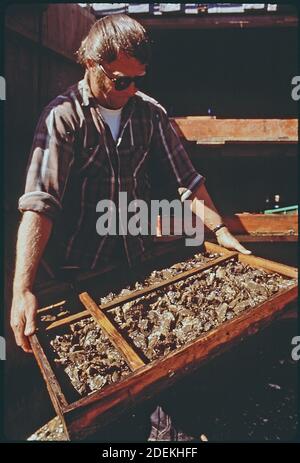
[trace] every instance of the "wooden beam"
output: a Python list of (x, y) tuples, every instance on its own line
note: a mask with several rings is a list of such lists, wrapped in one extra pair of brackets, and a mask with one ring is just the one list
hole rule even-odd
[[(235, 234), (235, 236), (239, 242), (249, 243), (254, 242), (254, 243), (259, 242), (259, 243), (263, 242), (270, 243), (285, 242), (283, 243), (290, 242), (298, 242), (298, 235), (269, 234)], [(166, 236), (154, 237), (154, 242), (159, 243), (169, 243), (177, 241), (182, 240), (182, 236), (173, 236), (169, 235), (171, 236)], [(208, 234), (207, 238), (213, 241), (216, 241), (216, 237), (212, 234)]]
[(271, 234), (247, 234), (243, 235), (237, 234), (235, 236), (238, 240), (239, 242), (244, 243), (294, 243), (298, 242), (298, 235), (293, 235)]
[(233, 234), (270, 234), (294, 235), (298, 236), (298, 214), (293, 215), (283, 214), (251, 214), (245, 213), (243, 214), (237, 214), (230, 216), (226, 216), (223, 218), (224, 222)]
[(290, 266), (273, 261), (251, 255), (238, 254), (238, 260), (243, 263), (248, 264), (249, 266), (266, 270), (270, 272), (274, 272), (291, 278), (298, 279), (298, 269)]
[(53, 322), (46, 327), (45, 329), (46, 331), (57, 328), (64, 325), (75, 322), (90, 315), (90, 313), (86, 310), (85, 310), (61, 319)]
[(228, 29), (263, 28), (294, 27), (298, 27), (298, 19), (296, 15), (290, 14), (258, 14), (252, 15), (248, 14), (208, 14), (204, 16), (197, 16), (193, 17), (189, 16), (168, 16), (156, 18), (154, 17), (138, 17), (134, 16), (144, 27), (152, 29), (215, 29)]
[[(249, 235), (248, 241), (297, 241), (298, 235), (298, 214), (293, 215), (283, 214), (251, 214), (245, 213), (243, 214), (235, 214), (231, 216), (224, 216), (223, 221), (226, 225), (232, 234), (237, 235), (245, 241), (247, 241), (247, 235)], [(155, 238), (155, 241), (171, 241), (182, 237), (184, 235), (174, 235), (174, 229), (184, 230), (186, 235), (192, 235), (195, 229), (196, 223), (195, 215), (193, 216), (191, 225), (182, 223), (182, 219), (178, 219), (174, 217), (165, 217), (168, 224), (170, 220), (170, 235), (160, 236), (162, 232), (162, 227), (165, 219), (162, 215), (160, 222), (160, 229), (158, 234)], [(205, 235), (209, 237), (215, 236), (205, 227)]]
[(42, 313), (50, 310), (54, 308), (59, 307), (67, 302), (65, 301), (67, 300), (63, 300), (59, 302), (45, 307), (43, 307), (37, 310), (37, 313)]
[(106, 334), (111, 342), (116, 348), (121, 355), (123, 356), (131, 370), (135, 371), (145, 365), (145, 364), (135, 351), (127, 342), (111, 322), (101, 309), (96, 303), (90, 296), (86, 291), (78, 296), (84, 305), (95, 321), (101, 328)]
[(215, 117), (199, 116), (188, 116), (186, 117), (178, 117), (170, 119), (172, 124), (179, 136), (188, 141), (193, 141), (205, 145), (211, 144), (240, 143), (298, 143), (298, 119), (219, 119)]

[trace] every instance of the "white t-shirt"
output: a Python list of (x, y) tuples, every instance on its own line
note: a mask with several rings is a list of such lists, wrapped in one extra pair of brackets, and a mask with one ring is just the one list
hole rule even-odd
[(100, 105), (99, 104), (99, 109), (101, 114), (103, 118), (110, 128), (113, 138), (116, 141), (117, 138), (119, 133), (120, 127), (122, 108), (116, 109), (111, 109), (105, 108)]

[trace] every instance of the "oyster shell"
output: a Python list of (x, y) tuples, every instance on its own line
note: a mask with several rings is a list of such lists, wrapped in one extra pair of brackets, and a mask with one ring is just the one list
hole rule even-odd
[[(250, 309), (265, 301), (279, 290), (285, 288), (294, 283), (294, 281), (277, 274), (269, 274), (262, 270), (253, 268), (232, 259), (225, 263), (216, 266), (201, 273), (180, 281), (126, 304), (126, 317), (122, 317), (117, 309), (112, 309), (110, 313), (114, 319), (133, 341), (136, 346), (144, 353), (149, 360), (154, 360), (198, 337), (224, 322), (233, 318), (245, 310)], [(182, 264), (171, 267), (177, 269)], [(144, 341), (140, 338), (144, 335)]]
[(123, 358), (110, 342), (97, 324), (90, 317), (70, 325), (68, 328), (70, 332), (56, 337), (50, 341), (51, 346), (56, 354), (55, 363), (59, 366), (63, 367), (65, 372), (69, 377), (72, 384), (77, 391), (82, 395), (88, 394), (118, 380), (131, 372)]

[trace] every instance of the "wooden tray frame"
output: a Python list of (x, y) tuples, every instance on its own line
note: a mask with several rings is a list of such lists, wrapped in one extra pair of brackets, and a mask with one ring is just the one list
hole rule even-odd
[[(49, 325), (45, 330), (54, 330), (62, 326), (84, 318), (88, 316), (92, 316), (122, 355), (132, 372), (129, 376), (119, 382), (106, 387), (74, 402), (68, 403), (40, 341), (38, 332), (30, 337), (31, 346), (47, 386), (54, 408), (61, 419), (68, 439), (82, 439), (100, 429), (106, 424), (141, 401), (150, 398), (167, 387), (179, 378), (198, 367), (202, 363), (216, 356), (247, 336), (254, 334), (281, 314), (284, 308), (291, 302), (297, 298), (298, 288), (296, 284), (285, 290), (281, 291), (271, 298), (253, 309), (245, 310), (242, 314), (202, 335), (197, 339), (157, 360), (147, 363), (138, 355), (133, 342), (126, 340), (106, 315), (106, 311), (114, 307), (139, 297), (158, 288), (162, 288), (182, 279), (197, 273), (201, 273), (209, 268), (233, 258), (254, 267), (281, 274), (291, 278), (298, 278), (298, 272), (295, 268), (250, 255), (244, 255), (231, 251), (209, 242), (204, 242), (204, 249), (209, 252), (218, 252), (221, 256), (198, 268), (182, 272), (169, 280), (161, 282), (118, 298), (105, 305), (99, 306), (86, 291), (78, 295), (86, 310), (70, 316)], [(45, 312), (55, 306), (50, 306), (39, 310)]]

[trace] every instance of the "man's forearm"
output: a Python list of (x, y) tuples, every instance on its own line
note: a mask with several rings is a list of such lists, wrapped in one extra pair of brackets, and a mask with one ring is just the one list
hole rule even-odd
[(202, 200), (204, 203), (204, 222), (207, 227), (212, 230), (218, 226), (222, 221), (222, 219), (217, 210), (204, 184), (202, 184), (196, 191), (192, 197), (192, 202), (191, 206), (192, 212), (196, 213), (197, 200)]
[(193, 213), (200, 216), (200, 213), (197, 214), (197, 201), (202, 200), (204, 203), (204, 223), (210, 230), (214, 230), (219, 245), (229, 249), (235, 250), (244, 254), (251, 254), (251, 252), (242, 246), (239, 242), (230, 232), (224, 225), (217, 227), (222, 224), (222, 219), (217, 210), (209, 194), (206, 189), (206, 187), (202, 184), (194, 194), (191, 198), (192, 200), (191, 209)]
[(44, 215), (30, 211), (26, 211), (23, 216), (18, 232), (16, 256), (16, 264), (14, 282), (13, 286), (14, 292), (18, 292), (31, 291), (35, 280), (36, 272), (44, 250), (49, 238), (52, 228), (52, 221)]

